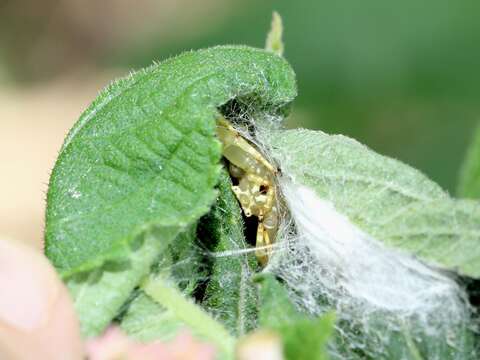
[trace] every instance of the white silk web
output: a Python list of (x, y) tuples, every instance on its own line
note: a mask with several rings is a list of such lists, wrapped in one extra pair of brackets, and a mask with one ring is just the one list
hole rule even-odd
[(336, 311), (338, 319), (337, 325), (338, 341), (331, 347), (332, 355), (338, 358), (412, 358), (428, 351), (429, 359), (468, 359), (463, 352), (467, 341), (470, 316), (465, 294), (456, 282), (447, 275), (422, 263), (408, 254), (388, 249), (364, 232), (335, 210), (333, 204), (321, 199), (310, 189), (287, 180), (280, 180), (280, 186), (295, 228), (280, 235), (278, 240), (289, 245), (280, 247), (267, 270), (279, 276), (286, 284), (293, 302), (309, 314), (320, 315), (332, 309)]
[[(322, 199), (311, 189), (296, 182), (295, 177), (288, 173), (289, 164), (278, 164), (283, 171), (278, 180), (278, 186), (287, 210), (276, 241), (275, 253), (266, 270), (275, 273), (286, 285), (292, 300), (302, 310), (313, 315), (321, 315), (333, 309), (337, 313), (336, 338), (331, 345), (331, 356), (340, 359), (423, 359), (466, 359), (475, 358), (474, 349), (471, 345), (474, 327), (471, 317), (471, 309), (465, 291), (454, 279), (454, 275), (432, 267), (407, 253), (388, 248), (354, 224), (344, 215), (337, 211), (332, 203)], [(278, 119), (269, 117), (256, 125), (255, 141), (267, 158), (271, 158), (267, 132), (272, 128), (278, 128)]]
[[(300, 310), (315, 316), (334, 310), (337, 317), (335, 340), (330, 344), (330, 354), (333, 359), (474, 359), (476, 351), (472, 345), (475, 330), (471, 315), (471, 309), (465, 291), (454, 279), (454, 275), (432, 267), (407, 253), (388, 248), (361, 229), (336, 209), (332, 203), (320, 198), (313, 190), (298, 183), (293, 175), (288, 173), (289, 164), (277, 164), (283, 170), (278, 179), (278, 189), (285, 211), (273, 250), (274, 254), (265, 270), (273, 273), (283, 280), (292, 301)], [(268, 132), (273, 128), (278, 130), (281, 118), (269, 116), (259, 116), (260, 122), (239, 114), (240, 124), (250, 124), (250, 129), (240, 126), (236, 129), (258, 147), (266, 158), (273, 161)], [(251, 124), (256, 131), (252, 135)]]

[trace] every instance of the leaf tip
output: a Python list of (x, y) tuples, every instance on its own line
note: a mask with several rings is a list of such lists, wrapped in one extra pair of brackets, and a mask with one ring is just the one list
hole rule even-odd
[(267, 51), (270, 51), (282, 57), (284, 50), (284, 45), (282, 37), (283, 33), (283, 24), (282, 19), (278, 12), (274, 11), (272, 15), (271, 27), (266, 39), (266, 43), (265, 47)]

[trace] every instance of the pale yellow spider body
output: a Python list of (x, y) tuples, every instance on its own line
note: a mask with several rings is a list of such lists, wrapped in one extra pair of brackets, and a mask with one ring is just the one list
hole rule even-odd
[(222, 118), (218, 120), (217, 134), (223, 145), (223, 155), (230, 163), (229, 169), (230, 175), (238, 180), (238, 185), (233, 186), (232, 189), (237, 198), (246, 217), (255, 216), (258, 218), (258, 225), (256, 239), (256, 256), (260, 263), (266, 265), (271, 250), (268, 246), (273, 244), (278, 227), (278, 215), (276, 190), (274, 178), (277, 170), (267, 161), (255, 147), (240, 135), (226, 119)]

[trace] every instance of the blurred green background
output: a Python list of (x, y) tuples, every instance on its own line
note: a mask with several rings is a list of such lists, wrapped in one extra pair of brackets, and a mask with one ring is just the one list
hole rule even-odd
[[(284, 17), (286, 56), (298, 74), (299, 94), (289, 126), (302, 126), (354, 137), (380, 153), (397, 158), (420, 169), (452, 193), (455, 192), (458, 171), (473, 129), (480, 118), (480, 2), (476, 0), (400, 0), (299, 0), (295, 1), (251, 0), (190, 0), (130, 1), (125, 0), (41, 1), (0, 1), (0, 77), (2, 84), (0, 92), (18, 94), (33, 88), (43, 94), (42, 87), (68, 83), (68, 91), (52, 92), (54, 108), (78, 95), (74, 89), (82, 89), (79, 108), (68, 113), (68, 119), (60, 120), (62, 133), (56, 135), (54, 142), (57, 149), (65, 131), (108, 79), (187, 50), (221, 44), (245, 44), (263, 48), (273, 9)], [(50, 153), (42, 181), (53, 163), (54, 156)], [(0, 123), (28, 120), (1, 116)], [(30, 116), (36, 127), (43, 125)]]

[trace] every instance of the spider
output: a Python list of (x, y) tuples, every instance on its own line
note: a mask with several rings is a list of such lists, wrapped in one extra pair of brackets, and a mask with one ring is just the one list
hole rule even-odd
[(256, 249), (255, 253), (258, 260), (262, 265), (266, 265), (271, 251), (269, 247), (274, 241), (278, 226), (278, 214), (276, 194), (275, 177), (277, 171), (260, 153), (253, 145), (241, 136), (225, 118), (221, 117), (217, 124), (217, 135), (223, 145), (223, 155), (229, 162), (229, 172), (232, 177), (238, 180), (238, 184), (231, 187), (246, 217), (256, 216), (258, 220), (256, 239)]

